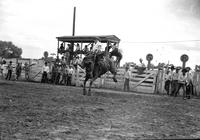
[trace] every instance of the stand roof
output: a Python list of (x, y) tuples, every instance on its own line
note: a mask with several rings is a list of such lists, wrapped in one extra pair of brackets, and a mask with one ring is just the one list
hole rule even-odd
[(106, 43), (108, 42), (115, 43), (119, 43), (120, 41), (120, 40), (117, 36), (113, 35), (101, 35), (99, 36), (64, 36), (56, 37), (58, 41), (66, 42), (71, 43), (92, 43), (96, 41), (97, 40), (98, 40), (102, 43)]

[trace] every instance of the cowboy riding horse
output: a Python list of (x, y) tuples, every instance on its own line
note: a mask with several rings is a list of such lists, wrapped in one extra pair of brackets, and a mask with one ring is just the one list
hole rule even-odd
[[(89, 96), (91, 95), (91, 87), (94, 81), (99, 77), (109, 71), (113, 74), (113, 81), (116, 82), (117, 82), (116, 76), (117, 72), (116, 68), (113, 61), (111, 59), (106, 53), (104, 50), (103, 52), (95, 53), (91, 53), (89, 54), (83, 59), (82, 64), (82, 68), (85, 68), (86, 70), (86, 74), (83, 87), (83, 95), (85, 95), (87, 94)], [(88, 94), (87, 93), (86, 88), (86, 82), (90, 79), (91, 79), (89, 87)]]

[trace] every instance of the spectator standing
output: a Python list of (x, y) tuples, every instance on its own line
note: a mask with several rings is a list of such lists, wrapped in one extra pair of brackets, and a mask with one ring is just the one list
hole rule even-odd
[(180, 67), (176, 67), (176, 69), (172, 74), (172, 91), (171, 89), (172, 93), (170, 93), (174, 96), (178, 96), (175, 94), (178, 88), (178, 81), (179, 71), (181, 68)]
[(55, 62), (52, 66), (52, 69), (51, 74), (52, 72), (51, 77), (51, 81), (54, 85), (55, 83), (56, 76), (57, 70), (57, 66)]
[(187, 74), (186, 88), (186, 98), (189, 99), (190, 99), (190, 97), (193, 93), (193, 84), (192, 79), (193, 81), (193, 76), (190, 71), (191, 69), (192, 68), (188, 67), (186, 68), (187, 72), (186, 74)]
[(83, 51), (85, 55), (86, 54), (89, 52), (88, 46), (86, 44)]
[(105, 47), (105, 52), (109, 53), (111, 48), (113, 47), (111, 43), (109, 43), (108, 46)]
[(22, 68), (21, 63), (18, 63), (16, 69), (16, 80), (18, 80), (21, 75)]
[(27, 62), (26, 61), (24, 65), (25, 75), (25, 79), (28, 80), (29, 80), (29, 74), (30, 68)]
[(172, 78), (172, 77), (171, 73), (168, 69), (165, 75), (165, 86), (164, 87), (167, 93), (167, 95), (169, 95), (170, 85)]
[(12, 65), (12, 61), (10, 61), (7, 67), (8, 73), (7, 72), (6, 80), (10, 80), (12, 75), (13, 67)]
[(64, 53), (65, 50), (64, 43), (61, 43), (60, 48), (60, 53)]
[(67, 83), (67, 70), (65, 65), (62, 65), (61, 70), (61, 78), (62, 76), (60, 83), (61, 85), (64, 81), (64, 85), (68, 84)]
[(178, 93), (181, 87), (183, 90), (183, 99), (186, 99), (186, 89), (187, 75), (186, 74), (187, 70), (185, 68), (181, 70), (183, 71), (179, 73), (178, 80), (178, 87), (175, 93), (175, 96), (177, 96), (177, 92)]
[(61, 59), (61, 65), (66, 65), (66, 60), (64, 56), (62, 56)]
[(47, 62), (45, 62), (45, 64), (42, 69), (42, 76), (41, 83), (47, 83), (48, 81), (47, 74), (48, 76), (49, 70), (49, 65), (48, 67)]
[(61, 65), (57, 65), (57, 69), (56, 78), (55, 84), (58, 85), (60, 81), (61, 73)]
[(129, 70), (129, 66), (126, 66), (124, 76), (124, 91), (127, 91), (125, 90), (129, 91), (130, 90), (129, 86), (129, 82), (131, 77), (131, 71)]
[(7, 68), (6, 61), (4, 59), (3, 62), (1, 66), (1, 70), (2, 78), (5, 79), (6, 77), (7, 72)]

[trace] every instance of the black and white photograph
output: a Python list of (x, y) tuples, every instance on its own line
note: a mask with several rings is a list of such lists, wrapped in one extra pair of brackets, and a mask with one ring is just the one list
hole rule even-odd
[(123, 140), (146, 139), (200, 139), (200, 11), (200, 0), (0, 0), (0, 140)]

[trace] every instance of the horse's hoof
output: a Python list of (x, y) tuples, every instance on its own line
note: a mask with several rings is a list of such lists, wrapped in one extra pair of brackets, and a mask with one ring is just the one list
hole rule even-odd
[(88, 91), (88, 94), (86, 95), (91, 96), (91, 91)]
[(112, 79), (114, 80), (112, 81), (117, 82), (117, 79), (115, 78)]
[(86, 95), (87, 93), (87, 91), (85, 90), (83, 90), (83, 95)]

